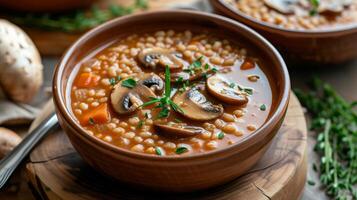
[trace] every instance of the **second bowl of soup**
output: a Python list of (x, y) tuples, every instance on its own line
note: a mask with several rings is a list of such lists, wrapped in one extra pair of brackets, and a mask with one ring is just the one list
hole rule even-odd
[(357, 57), (357, 19), (357, 2), (348, 0), (347, 1), (337, 0), (327, 1), (291, 0), (210, 0), (211, 4), (216, 12), (232, 18), (251, 27), (259, 32), (273, 43), (286, 57), (295, 62), (304, 64), (313, 62), (323, 64), (335, 64), (351, 60)]
[(60, 121), (75, 148), (88, 163), (103, 173), (131, 184), (169, 191), (190, 191), (214, 186), (236, 178), (251, 167), (263, 154), (280, 126), (287, 108), (289, 93), (289, 79), (285, 65), (277, 51), (264, 39), (248, 28), (225, 18), (214, 15), (188, 11), (162, 11), (135, 15), (115, 20), (101, 26), (86, 34), (70, 48), (57, 67), (54, 80), (55, 102)]

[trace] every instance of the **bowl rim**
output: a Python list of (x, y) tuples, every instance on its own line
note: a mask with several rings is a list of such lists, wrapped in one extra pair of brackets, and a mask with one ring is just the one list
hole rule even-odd
[(282, 32), (286, 34), (289, 34), (297, 36), (302, 36), (311, 35), (315, 37), (330, 37), (336, 35), (346, 34), (352, 32), (357, 32), (357, 22), (341, 26), (333, 27), (325, 29), (313, 29), (311, 30), (307, 29), (303, 30), (299, 30), (289, 29), (277, 26), (277, 25), (261, 21), (240, 11), (229, 5), (223, 0), (210, 0), (211, 5), (216, 9), (225, 11), (222, 13), (229, 15), (234, 18), (240, 17), (250, 22), (254, 26), (268, 30), (271, 32)]
[[(70, 127), (75, 130), (74, 133), (84, 137), (87, 141), (95, 144), (95, 146), (99, 146), (109, 151), (133, 158), (142, 159), (148, 159), (152, 161), (184, 161), (208, 157), (212, 157), (229, 151), (251, 141), (259, 136), (263, 137), (263, 131), (271, 131), (274, 127), (284, 115), (288, 106), (290, 91), (290, 79), (287, 67), (282, 57), (272, 44), (252, 29), (242, 24), (228, 18), (214, 14), (199, 11), (185, 10), (168, 10), (161, 10), (144, 12), (125, 16), (111, 20), (89, 31), (83, 35), (67, 49), (56, 66), (54, 73), (52, 86), (54, 103), (57, 111), (64, 119), (65, 123), (69, 124)], [(178, 14), (184, 16), (188, 15), (203, 19), (217, 20), (225, 23), (232, 24), (250, 35), (254, 38), (259, 40), (260, 43), (269, 49), (272, 53), (280, 67), (282, 78), (283, 89), (281, 98), (277, 105), (275, 111), (267, 120), (264, 124), (251, 134), (229, 146), (215, 150), (207, 152), (190, 155), (178, 156), (160, 156), (135, 152), (122, 148), (118, 147), (86, 133), (84, 129), (69, 112), (66, 107), (65, 98), (62, 94), (62, 87), (61, 87), (63, 72), (66, 67), (68, 61), (76, 50), (78, 46), (85, 43), (89, 39), (107, 27), (112, 27), (123, 21), (138, 17), (142, 17), (149, 18), (153, 15), (163, 15), (168, 14)], [(238, 148), (236, 152), (237, 153), (243, 150), (242, 148)], [(67, 87), (63, 89), (65, 91)], [(251, 143), (248, 147), (252, 145)]]

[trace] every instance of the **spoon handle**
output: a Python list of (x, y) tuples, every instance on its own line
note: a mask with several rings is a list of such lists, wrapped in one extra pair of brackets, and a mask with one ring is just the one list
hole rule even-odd
[(34, 130), (27, 134), (20, 144), (19, 144), (9, 153), (0, 161), (0, 189), (3, 187), (9, 178), (21, 162), (28, 154), (32, 149), (40, 140), (44, 136), (49, 132), (49, 130), (56, 126), (58, 123), (57, 117), (53, 111), (43, 122), (37, 126)]

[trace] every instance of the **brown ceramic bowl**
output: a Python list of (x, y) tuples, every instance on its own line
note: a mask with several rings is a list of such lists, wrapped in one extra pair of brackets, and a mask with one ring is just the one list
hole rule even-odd
[(306, 63), (311, 62), (323, 64), (336, 64), (348, 61), (357, 58), (357, 23), (340, 27), (335, 27), (325, 30), (294, 30), (282, 28), (275, 25), (258, 20), (234, 8), (222, 0), (209, 0), (215, 12), (236, 20), (249, 26), (260, 33), (276, 46), (281, 53), (289, 60), (297, 62), (303, 61)]
[[(280, 127), (287, 109), (289, 99), (290, 87), (289, 76), (284, 61), (272, 45), (254, 31), (243, 25), (227, 18), (212, 14), (190, 11), (176, 11), (172, 10), (142, 13), (119, 18), (106, 23), (88, 32), (70, 47), (61, 60), (56, 68), (53, 83), (54, 101), (58, 118), (62, 127), (65, 131), (76, 150), (90, 165), (99, 171), (126, 183), (161, 190), (183, 192), (207, 188), (227, 182), (236, 178), (253, 166), (264, 153)], [(86, 133), (84, 129), (80, 126), (70, 108), (69, 90), (75, 65), (90, 53), (119, 38), (135, 33), (161, 30), (164, 29), (201, 31), (202, 29), (217, 33), (228, 39), (245, 43), (262, 56), (269, 67), (263, 68), (270, 80), (271, 86), (275, 92), (271, 113), (266, 123), (255, 132), (231, 146), (211, 152), (193, 155), (169, 157), (143, 154), (137, 153), (114, 146)]]
[(56, 12), (70, 10), (88, 6), (92, 4), (95, 0), (0, 0), (0, 7), (13, 10), (15, 11), (36, 12)]

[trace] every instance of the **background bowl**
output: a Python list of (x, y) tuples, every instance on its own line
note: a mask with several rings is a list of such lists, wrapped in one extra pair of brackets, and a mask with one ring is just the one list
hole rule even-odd
[[(284, 62), (279, 54), (272, 45), (255, 32), (243, 25), (227, 18), (216, 15), (191, 11), (175, 11), (164, 11), (150, 12), (123, 17), (108, 22), (88, 32), (69, 48), (55, 69), (53, 85), (55, 107), (61, 126), (65, 131), (74, 147), (83, 158), (94, 168), (103, 173), (127, 183), (152, 188), (158, 190), (184, 192), (212, 187), (234, 179), (253, 166), (264, 153), (281, 125), (288, 105), (290, 86), (289, 76)], [(69, 92), (75, 66), (89, 54), (122, 37), (135, 33), (163, 30), (164, 29), (201, 31), (205, 30), (215, 33), (235, 42), (244, 43), (249, 47), (248, 51), (258, 53), (265, 62), (264, 72), (269, 77), (271, 86), (275, 94), (269, 118), (263, 126), (253, 133), (231, 146), (211, 152), (194, 155), (170, 157), (149, 155), (137, 153), (114, 146), (87, 134), (77, 121), (72, 112), (70, 106)]]
[(209, 0), (215, 12), (236, 20), (249, 26), (260, 33), (276, 46), (281, 53), (289, 60), (300, 63), (302, 61), (305, 63), (311, 62), (323, 64), (336, 64), (348, 61), (357, 58), (357, 23), (340, 27), (333, 27), (327, 30), (293, 30), (282, 28), (272, 24), (263, 22), (241, 12), (222, 0)]

